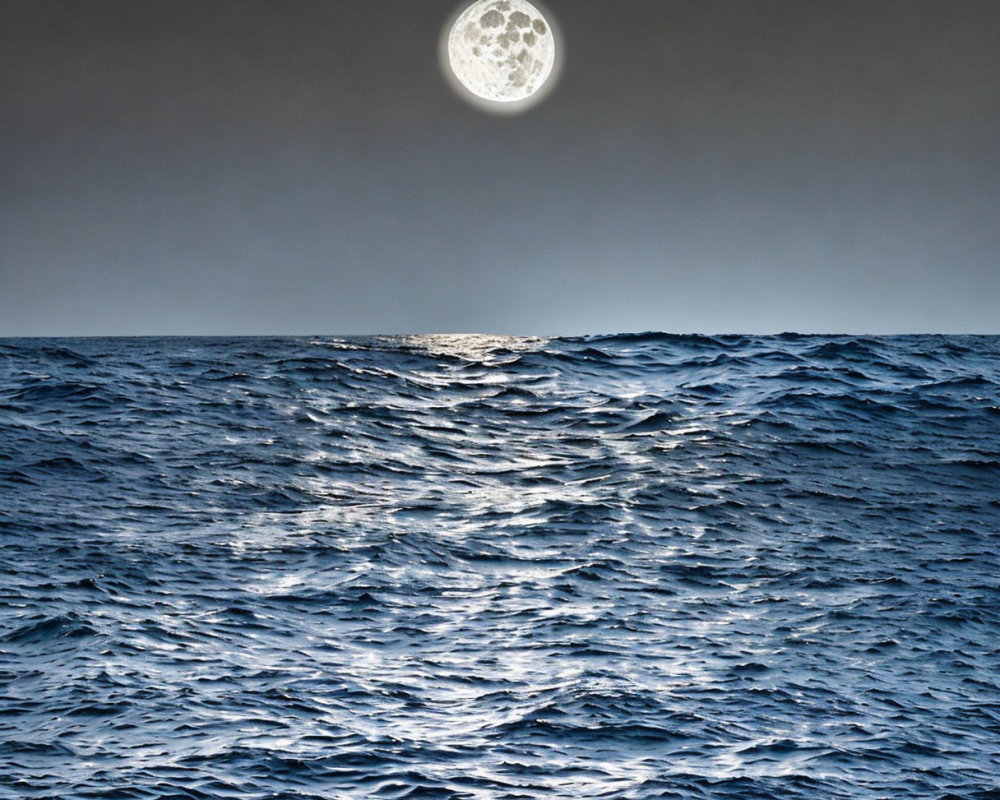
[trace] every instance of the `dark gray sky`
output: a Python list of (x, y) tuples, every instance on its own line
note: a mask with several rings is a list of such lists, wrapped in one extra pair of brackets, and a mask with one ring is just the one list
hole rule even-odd
[(481, 332), (543, 334), (658, 330), (682, 332), (1000, 332), (1000, 2), (990, 0), (548, 0), (567, 45), (562, 81), (545, 102), (518, 118), (489, 116), (462, 103), (442, 77), (437, 56), (438, 35), (457, 0), (0, 0), (0, 335)]

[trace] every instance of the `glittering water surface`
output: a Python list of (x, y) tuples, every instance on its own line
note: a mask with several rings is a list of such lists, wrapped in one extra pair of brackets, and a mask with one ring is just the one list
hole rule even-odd
[(646, 335), (551, 340), (455, 336), (352, 339), (0, 340), (0, 796), (7, 798), (996, 798), (1000, 793), (1000, 339), (987, 337), (686, 337)]

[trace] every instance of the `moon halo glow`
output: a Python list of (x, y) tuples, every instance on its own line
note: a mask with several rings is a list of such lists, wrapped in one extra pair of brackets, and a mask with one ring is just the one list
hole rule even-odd
[(526, 0), (477, 0), (456, 10), (442, 31), (439, 48), (442, 70), (459, 96), (480, 109), (500, 114), (520, 113), (535, 105), (555, 87), (561, 65), (561, 42), (551, 16)]

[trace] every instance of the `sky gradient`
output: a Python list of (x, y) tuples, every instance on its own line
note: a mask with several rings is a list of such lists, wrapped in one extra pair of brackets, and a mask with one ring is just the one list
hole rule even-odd
[(545, 101), (522, 116), (495, 117), (468, 106), (453, 93), (438, 67), (438, 38), (456, 0), (0, 0), (0, 335), (333, 334), (476, 332), (549, 335), (654, 330), (677, 332), (1000, 332), (1000, 3), (990, 0), (547, 0), (567, 46), (561, 83)]

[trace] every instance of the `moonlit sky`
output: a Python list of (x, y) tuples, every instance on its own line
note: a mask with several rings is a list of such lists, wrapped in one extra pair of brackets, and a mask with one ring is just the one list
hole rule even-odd
[(567, 45), (562, 82), (546, 101), (520, 117), (494, 117), (463, 104), (440, 74), (437, 37), (456, 0), (0, 0), (0, 335), (209, 334), (346, 334), (471, 331), (498, 333), (565, 334), (651, 330), (682, 332), (1000, 332), (1000, 1), (978, 0), (547, 0)]

